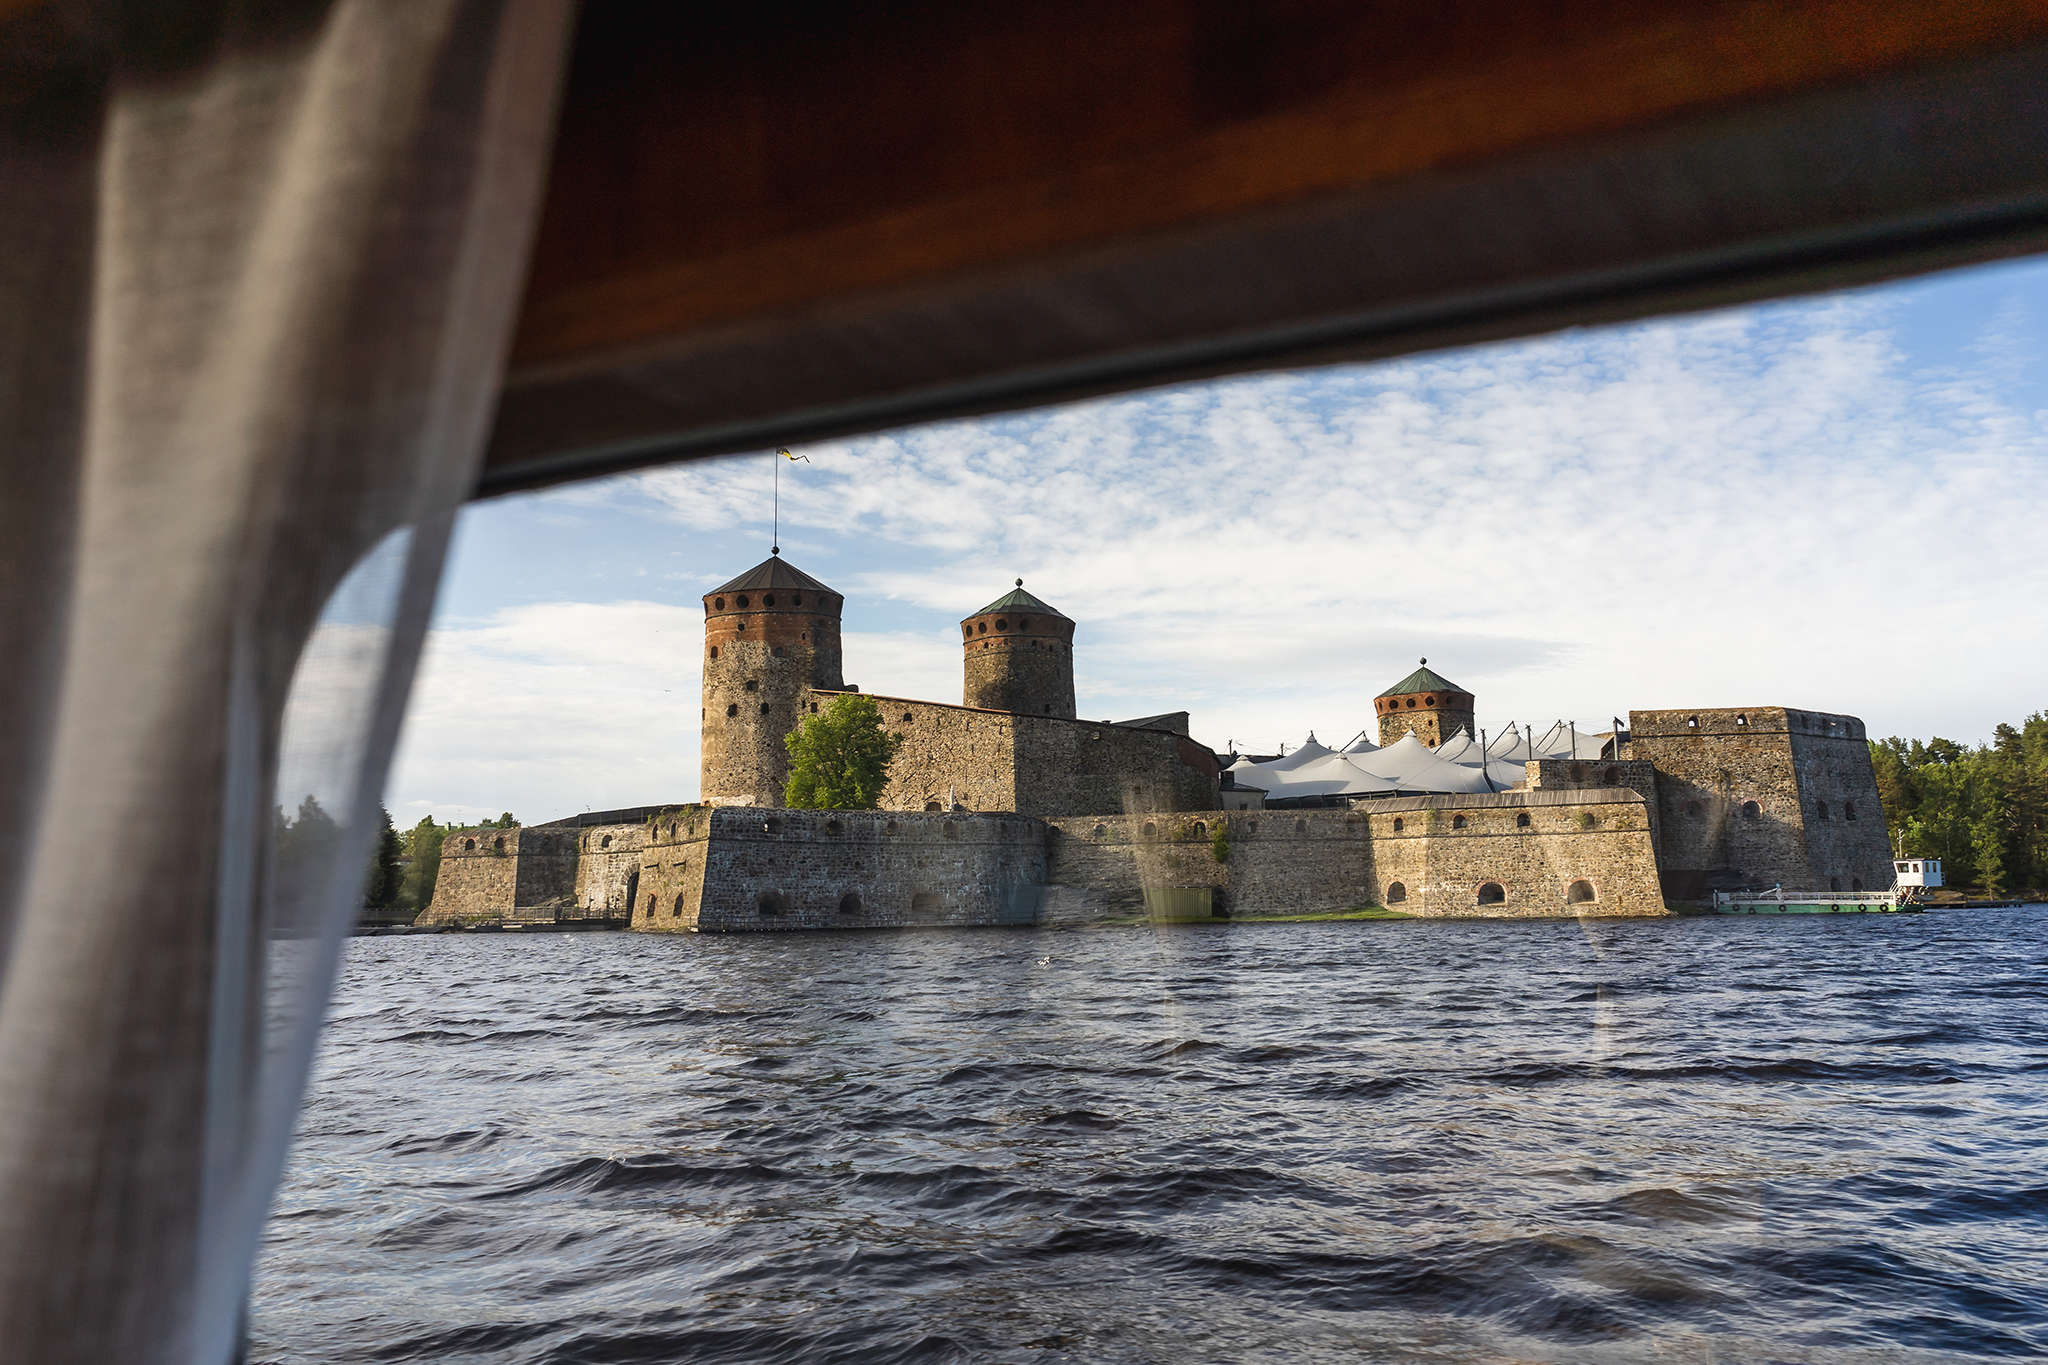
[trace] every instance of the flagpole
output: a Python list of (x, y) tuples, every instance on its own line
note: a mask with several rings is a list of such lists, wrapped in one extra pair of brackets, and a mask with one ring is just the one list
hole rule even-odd
[(771, 555), (779, 555), (779, 468), (781, 460), (780, 451), (770, 459), (774, 467), (773, 484), (773, 504), (771, 538)]

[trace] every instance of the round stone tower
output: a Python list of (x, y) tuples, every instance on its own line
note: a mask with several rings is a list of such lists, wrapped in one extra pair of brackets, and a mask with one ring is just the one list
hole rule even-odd
[(1412, 730), (1424, 745), (1435, 747), (1461, 731), (1476, 737), (1475, 697), (1428, 668), (1426, 657), (1420, 661), (1423, 666), (1376, 698), (1381, 747), (1393, 744)]
[(842, 595), (780, 559), (778, 554), (704, 596), (706, 617), (701, 740), (701, 792), (705, 803), (781, 807), (789, 760), (783, 740), (808, 710), (811, 689), (843, 690), (841, 643)]
[(1074, 622), (1022, 589), (1020, 578), (1015, 589), (963, 621), (965, 706), (1075, 719), (1076, 707), (1072, 661)]

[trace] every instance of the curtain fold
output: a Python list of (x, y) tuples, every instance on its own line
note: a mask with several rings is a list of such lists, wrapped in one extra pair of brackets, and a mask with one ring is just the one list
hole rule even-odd
[[(357, 907), (362, 860), (455, 507), (473, 483), (532, 237), (569, 0), (329, 0), (325, 3), (59, 6), (68, 30), (32, 90), (0, 110), (0, 411), (7, 496), (0, 508), (0, 1122), (0, 1337), (10, 1358), (43, 1361), (219, 1361), (231, 1358), (254, 1241), (278, 1171), (341, 937)], [(275, 810), (309, 793), (278, 790), (279, 765), (299, 753), (290, 781), (317, 787), (335, 834), (281, 854)]]

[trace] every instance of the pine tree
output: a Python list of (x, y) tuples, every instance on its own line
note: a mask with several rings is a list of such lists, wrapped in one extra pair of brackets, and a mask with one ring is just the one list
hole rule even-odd
[(364, 903), (367, 908), (388, 909), (398, 906), (403, 882), (403, 843), (391, 820), (388, 810), (380, 804), (378, 829), (365, 882)]
[(876, 809), (888, 781), (889, 768), (904, 739), (884, 732), (880, 710), (873, 698), (862, 693), (838, 697), (823, 713), (806, 718), (784, 741), (791, 760), (791, 773), (783, 794), (788, 807), (816, 809)]

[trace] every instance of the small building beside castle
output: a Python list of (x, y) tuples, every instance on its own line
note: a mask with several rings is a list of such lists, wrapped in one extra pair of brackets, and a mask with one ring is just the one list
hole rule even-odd
[(841, 674), (842, 595), (776, 555), (705, 595), (701, 801), (588, 814), (536, 827), (451, 831), (426, 924), (599, 925), (668, 932), (1060, 923), (1147, 913), (1177, 918), (1339, 910), (1372, 903), (1420, 916), (1660, 915), (1723, 890), (1779, 886), (1846, 891), (1889, 888), (1892, 864), (1863, 726), (1854, 717), (1782, 707), (1638, 711), (1593, 749), (1538, 754), (1522, 739), (1509, 766), (1475, 740), (1476, 696), (1423, 665), (1372, 700), (1381, 744), (1317, 753), (1326, 765), (1383, 758), (1418, 773), (1464, 773), (1458, 788), (1409, 793), (1389, 779), (1320, 809), (1264, 809), (1264, 790), (1231, 786), (1214, 752), (1192, 740), (1185, 711), (1117, 723), (1079, 718), (1072, 667), (1078, 624), (1017, 584), (962, 622), (962, 703), (876, 696), (886, 726), (903, 740), (877, 811), (786, 810), (787, 734), (854, 689)]

